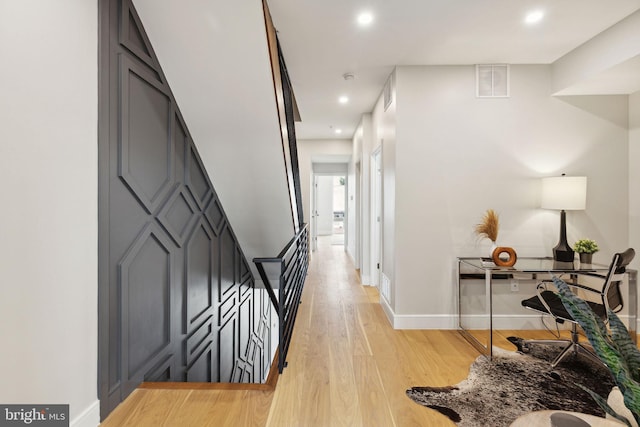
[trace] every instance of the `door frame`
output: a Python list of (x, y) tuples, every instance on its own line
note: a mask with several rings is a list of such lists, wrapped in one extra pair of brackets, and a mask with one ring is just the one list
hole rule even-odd
[(348, 172), (312, 172), (312, 194), (311, 198), (312, 202), (311, 210), (312, 232), (312, 252), (317, 250), (317, 203), (318, 202), (317, 195), (317, 178), (320, 176), (343, 177), (345, 180), (344, 221), (344, 240), (343, 244), (345, 252), (347, 250), (348, 240), (348, 220), (349, 216), (348, 201), (348, 193), (349, 179)]
[(382, 178), (383, 172), (382, 153), (382, 140), (380, 146), (373, 150), (371, 157), (371, 246), (370, 250), (371, 260), (371, 285), (380, 288), (383, 260), (383, 191)]

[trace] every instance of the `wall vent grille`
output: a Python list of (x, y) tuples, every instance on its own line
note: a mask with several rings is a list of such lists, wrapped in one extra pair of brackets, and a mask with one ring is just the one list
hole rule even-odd
[(389, 278), (383, 273), (381, 275), (381, 290), (380, 288), (381, 293), (385, 299), (389, 302), (391, 301), (390, 294), (391, 282)]
[(476, 96), (480, 98), (502, 98), (509, 97), (510, 85), (510, 72), (509, 65), (503, 64), (485, 64), (481, 65), (476, 65)]

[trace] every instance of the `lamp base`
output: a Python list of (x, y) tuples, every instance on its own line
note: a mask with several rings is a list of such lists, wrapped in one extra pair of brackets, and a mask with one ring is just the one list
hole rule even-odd
[(575, 253), (565, 240), (564, 242), (560, 241), (557, 246), (553, 248), (553, 257), (555, 261), (568, 262), (573, 262), (575, 257)]
[(566, 234), (566, 211), (562, 209), (560, 219), (560, 236), (558, 244), (553, 248), (554, 261), (567, 262), (574, 262), (574, 252), (570, 245), (568, 244)]

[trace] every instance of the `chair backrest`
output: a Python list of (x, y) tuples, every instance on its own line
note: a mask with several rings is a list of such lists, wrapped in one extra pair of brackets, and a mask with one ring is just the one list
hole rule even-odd
[(610, 267), (606, 277), (602, 291), (603, 303), (607, 308), (616, 313), (623, 309), (623, 300), (620, 286), (624, 278), (626, 268), (633, 259), (636, 253), (632, 247), (623, 252), (614, 254)]

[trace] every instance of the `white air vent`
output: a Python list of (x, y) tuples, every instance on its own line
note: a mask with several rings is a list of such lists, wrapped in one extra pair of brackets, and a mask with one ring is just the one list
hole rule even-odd
[(383, 89), (384, 105), (384, 111), (386, 111), (393, 101), (393, 74), (391, 74), (387, 80), (385, 84)]
[(509, 65), (499, 64), (492, 64), (488, 65), (476, 65), (476, 96), (483, 98), (496, 98), (509, 97)]
[(391, 301), (390, 297), (391, 289), (391, 282), (389, 278), (383, 273), (381, 275), (382, 278), (381, 283), (381, 287), (380, 291), (384, 298), (389, 302)]

